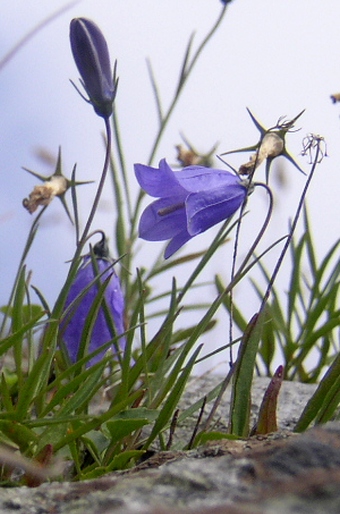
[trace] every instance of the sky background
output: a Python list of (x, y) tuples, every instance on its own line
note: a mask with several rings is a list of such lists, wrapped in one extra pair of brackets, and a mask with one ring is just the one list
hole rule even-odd
[[(48, 176), (54, 171), (37, 158), (37, 150), (43, 149), (55, 156), (61, 145), (65, 175), (69, 176), (76, 161), (79, 180), (97, 180), (103, 163), (102, 121), (76, 93), (68, 79), (77, 81), (78, 75), (69, 47), (69, 22), (74, 17), (83, 16), (91, 18), (100, 26), (108, 41), (112, 59), (118, 60), (119, 90), (116, 103), (127, 163), (131, 170), (131, 187), (138, 191), (132, 171), (133, 162), (146, 162), (157, 128), (157, 116), (145, 58), (151, 61), (165, 108), (171, 100), (190, 33), (195, 31), (194, 48), (200, 43), (218, 17), (223, 5), (219, 0), (142, 0), (83, 0), (41, 30), (0, 72), (0, 192), (1, 270), (0, 303), (6, 303), (32, 218), (22, 206), (22, 201), (32, 190), (37, 181), (22, 170), (22, 165)], [(303, 109), (307, 109), (297, 125), (301, 130), (287, 136), (288, 149), (308, 172), (308, 158), (301, 156), (302, 140), (310, 132), (325, 136), (329, 156), (319, 166), (308, 196), (308, 205), (314, 237), (321, 257), (339, 237), (340, 105), (333, 105), (329, 95), (340, 91), (340, 38), (339, 34), (340, 4), (337, 0), (287, 0), (280, 2), (269, 0), (233, 0), (221, 26), (199, 60), (176, 109), (157, 153), (155, 163), (165, 156), (170, 164), (176, 162), (175, 144), (181, 143), (180, 133), (184, 133), (190, 142), (203, 154), (219, 141), (217, 153), (254, 144), (258, 141), (259, 134), (247, 114), (247, 106), (266, 127), (275, 125), (280, 116), (294, 117)], [(59, 202), (55, 200), (46, 211), (27, 265), (33, 269), (33, 282), (52, 304), (68, 271), (66, 262), (74, 253), (74, 232)], [(39, 0), (0, 0), (0, 59), (34, 26), (67, 3), (55, 0), (43, 3)], [(280, 157), (270, 180), (275, 194), (275, 213), (262, 247), (286, 233), (289, 219), (293, 214), (306, 178)], [(251, 196), (249, 207), (251, 211), (243, 229), (240, 256), (246, 248), (264, 216), (267, 202), (263, 191)], [(113, 218), (110, 181), (108, 182), (94, 228), (103, 228), (111, 237)], [(227, 251), (214, 260), (206, 272), (205, 279), (218, 272), (228, 281), (230, 270), (230, 255)], [(205, 336), (206, 351), (226, 343), (227, 317), (221, 312), (219, 327), (214, 336)], [(242, 286), (235, 296), (250, 317), (257, 310), (257, 302), (249, 296), (249, 286)], [(95, 191), (95, 185), (78, 188), (82, 213), (87, 213)], [(161, 244), (145, 242), (139, 265), (146, 265), (161, 248)], [(213, 229), (188, 244), (187, 251), (205, 248), (215, 233)], [(248, 154), (240, 154), (228, 160), (237, 167), (248, 160)], [(287, 281), (285, 268), (278, 279), (284, 291)], [(185, 267), (179, 274), (179, 280), (184, 280), (191, 268)], [(278, 182), (279, 171), (284, 175), (284, 188)], [(210, 288), (205, 299), (214, 298), (214, 290)], [(221, 357), (209, 362), (209, 367), (216, 365)], [(257, 180), (263, 179), (263, 170), (258, 170)]]

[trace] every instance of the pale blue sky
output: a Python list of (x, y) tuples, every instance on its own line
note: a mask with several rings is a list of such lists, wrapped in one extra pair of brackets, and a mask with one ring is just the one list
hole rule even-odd
[[(195, 43), (199, 43), (215, 21), (223, 5), (217, 0), (142, 0), (83, 0), (44, 29), (20, 51), (0, 73), (0, 139), (1, 143), (0, 164), (1, 189), (0, 224), (1, 236), (0, 267), (2, 275), (0, 301), (6, 300), (27, 232), (33, 218), (20, 205), (36, 183), (34, 179), (20, 169), (24, 166), (49, 175), (50, 171), (34, 155), (35, 149), (41, 147), (55, 154), (61, 144), (65, 173), (70, 173), (74, 163), (78, 162), (78, 178), (84, 180), (96, 179), (101, 169), (103, 156), (101, 134), (102, 122), (72, 88), (68, 79), (77, 80), (78, 74), (70, 53), (68, 37), (69, 21), (76, 16), (90, 17), (100, 26), (108, 40), (112, 59), (117, 58), (120, 81), (117, 105), (128, 164), (145, 161), (148, 157), (156, 126), (157, 118), (145, 62), (147, 56), (151, 60), (165, 107), (170, 100), (189, 35), (196, 30)], [(292, 118), (305, 107), (306, 111), (298, 125), (302, 130), (287, 137), (288, 147), (307, 172), (307, 159), (299, 156), (302, 138), (309, 132), (321, 133), (327, 139), (329, 157), (322, 163), (314, 180), (308, 202), (315, 235), (321, 254), (339, 237), (339, 220), (340, 106), (331, 103), (328, 95), (340, 91), (340, 38), (339, 34), (340, 4), (337, 0), (287, 0), (280, 2), (269, 0), (234, 0), (230, 5), (224, 22), (202, 56), (179, 103), (157, 155), (157, 160), (165, 156), (170, 163), (175, 161), (174, 145), (180, 142), (180, 130), (200, 151), (207, 151), (219, 140), (219, 152), (256, 143), (259, 136), (246, 111), (247, 105), (265, 126), (272, 126), (282, 114)], [(33, 281), (52, 302), (66, 273), (65, 263), (73, 254), (73, 231), (58, 201), (48, 208), (28, 263), (34, 270)], [(40, 0), (1, 0), (0, 41), (0, 57), (37, 23), (67, 2), (52, 0), (43, 4)], [(277, 190), (274, 176), (271, 183), (277, 192), (275, 217), (267, 241), (284, 233), (306, 178), (288, 164), (284, 169), (288, 186), (282, 191)], [(111, 189), (109, 182), (95, 226), (112, 233)], [(247, 220), (243, 244), (262, 218), (265, 201), (262, 193), (251, 199), (252, 217)], [(93, 197), (94, 186), (86, 186), (79, 192), (84, 210)], [(212, 230), (191, 243), (188, 249), (201, 248), (214, 236)], [(229, 263), (214, 261), (209, 272), (229, 273)], [(161, 248), (157, 243), (145, 243), (144, 259)], [(248, 159), (245, 155), (232, 158), (236, 167)], [(135, 186), (131, 170), (131, 187)], [(257, 179), (264, 177), (260, 170)]]

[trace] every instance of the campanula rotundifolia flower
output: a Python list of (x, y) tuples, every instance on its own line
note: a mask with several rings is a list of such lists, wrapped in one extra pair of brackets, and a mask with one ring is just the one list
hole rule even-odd
[[(113, 261), (109, 256), (105, 237), (103, 233), (103, 239), (93, 247), (92, 255), (85, 256), (68, 294), (64, 308), (65, 315), (61, 323), (61, 335), (71, 361), (76, 362), (79, 357), (79, 351), (82, 339), (88, 335), (84, 333), (84, 327), (98, 294), (99, 287), (103, 282), (107, 281), (105, 292), (93, 325), (88, 350), (89, 354), (105, 344), (113, 340), (115, 336), (120, 336), (125, 332), (124, 319), (125, 302), (118, 277), (112, 266)], [(106, 349), (89, 361), (90, 365), (99, 361), (107, 350)], [(125, 339), (123, 335), (118, 340), (119, 348), (123, 350), (125, 345)], [(104, 307), (104, 303), (114, 326), (114, 334), (109, 322)]]
[(189, 240), (193, 237), (205, 231), (216, 224), (232, 216), (242, 204), (247, 195), (248, 189), (245, 183), (237, 176), (227, 171), (199, 166), (189, 166), (179, 171), (173, 171), (163, 158), (159, 164), (159, 169), (139, 164), (134, 165), (136, 177), (142, 189), (151, 196), (159, 198), (146, 208), (142, 214), (139, 225), (139, 235), (142, 239), (153, 241), (170, 240), (164, 254), (165, 259), (170, 257)]

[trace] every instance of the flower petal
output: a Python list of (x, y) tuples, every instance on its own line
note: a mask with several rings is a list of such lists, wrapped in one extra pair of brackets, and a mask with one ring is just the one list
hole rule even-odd
[(173, 255), (177, 250), (183, 246), (186, 242), (192, 238), (192, 236), (186, 231), (188, 230), (183, 230), (180, 232), (175, 236), (173, 238), (168, 244), (164, 253), (164, 258), (166, 259)]
[(178, 204), (178, 197), (171, 197), (167, 198), (162, 198), (153, 202), (145, 209), (140, 218), (139, 231), (139, 237), (146, 240), (155, 241), (159, 241), (172, 238), (187, 226), (187, 221), (184, 201)]
[(238, 185), (219, 187), (221, 188), (208, 191), (202, 191), (198, 193), (193, 193), (189, 195), (186, 201), (186, 207), (188, 223), (187, 230), (193, 236), (202, 232), (233, 215), (236, 210), (241, 206), (247, 194), (247, 189), (239, 183)]
[(141, 164), (135, 164), (134, 166), (135, 174), (141, 188), (151, 196), (161, 198), (175, 195), (186, 196), (186, 192), (180, 184), (176, 177), (177, 176), (169, 166), (164, 159), (159, 162), (159, 168), (154, 168), (150, 166), (146, 166)]
[[(77, 360), (85, 323), (88, 315), (98, 293), (98, 288), (94, 283), (87, 291), (71, 311), (69, 316), (62, 320), (61, 325), (61, 333), (67, 349), (70, 358), (73, 363)], [(100, 278), (101, 282), (110, 277), (105, 292), (105, 299), (110, 314), (111, 314), (117, 336), (124, 333), (124, 298), (120, 286), (119, 280), (111, 265), (110, 261), (103, 259), (96, 259), (99, 274), (103, 273)], [(91, 257), (84, 257), (84, 263), (79, 270), (69, 292), (65, 305), (65, 309), (81, 295), (86, 287), (93, 281), (95, 277)], [(112, 340), (113, 336), (108, 324), (103, 308), (101, 307), (98, 312), (92, 331), (88, 351), (89, 354)], [(88, 365), (91, 365), (99, 361), (108, 348), (89, 361)], [(125, 337), (119, 338), (119, 346), (124, 349), (125, 343)]]
[(195, 165), (173, 172), (164, 159), (159, 162), (159, 169), (139, 164), (135, 164), (135, 174), (140, 185), (148, 194), (160, 198), (145, 209), (140, 220), (139, 233), (140, 237), (147, 240), (156, 241), (171, 239), (165, 251), (165, 258), (169, 257), (193, 236), (230, 217), (240, 206), (246, 197), (248, 190), (241, 182), (238, 176), (227, 171)]
[(237, 176), (227, 171), (199, 166), (189, 166), (180, 171), (176, 172), (176, 177), (178, 181), (185, 190), (189, 192), (195, 192), (204, 191), (217, 188), (218, 189), (225, 186), (231, 186), (237, 184), (239, 184), (240, 180)]

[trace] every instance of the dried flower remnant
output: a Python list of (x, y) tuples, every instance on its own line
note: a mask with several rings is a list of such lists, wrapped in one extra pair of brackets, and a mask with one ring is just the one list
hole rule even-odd
[[(102, 232), (102, 240), (93, 247), (93, 254), (85, 256), (72, 285), (65, 303), (64, 310), (65, 314), (60, 325), (62, 338), (64, 342), (71, 361), (76, 362), (79, 357), (82, 340), (88, 336), (84, 331), (88, 317), (95, 304), (100, 286), (106, 281), (106, 288), (95, 315), (87, 353), (91, 353), (119, 336), (117, 347), (123, 350), (125, 345), (125, 339), (122, 335), (125, 331), (124, 317), (125, 307), (125, 302), (119, 279), (113, 267), (114, 261), (109, 257), (106, 236)], [(92, 365), (101, 360), (108, 348), (104, 350), (89, 361), (88, 365)], [(116, 347), (112, 345), (114, 353)]]
[(199, 166), (190, 166), (174, 172), (163, 159), (159, 164), (159, 169), (135, 163), (135, 173), (140, 186), (151, 196), (159, 198), (146, 208), (142, 214), (139, 225), (139, 237), (146, 240), (155, 241), (170, 240), (163, 257), (168, 258), (193, 237), (205, 231), (216, 224), (229, 218), (235, 213), (244, 201), (248, 192), (247, 185), (237, 176), (227, 171)]
[(320, 163), (323, 159), (323, 158), (328, 156), (327, 151), (327, 144), (324, 137), (318, 134), (309, 133), (303, 140), (303, 149), (301, 155), (305, 156), (308, 155), (310, 165), (314, 161), (316, 153), (318, 153), (317, 163)]
[(197, 152), (191, 144), (182, 136), (183, 139), (187, 147), (181, 144), (174, 146), (177, 150), (177, 159), (181, 166), (202, 165), (200, 166), (212, 167), (212, 157), (215, 152), (218, 145), (214, 145), (212, 149), (208, 153), (204, 154)]
[[(60, 147), (59, 149), (58, 156), (55, 170), (53, 175), (46, 177), (26, 168), (23, 169), (43, 182), (43, 184), (35, 187), (28, 197), (23, 200), (23, 205), (28, 211), (31, 214), (35, 212), (39, 206), (48, 206), (55, 197), (59, 198), (71, 222), (73, 223), (65, 198), (65, 194), (70, 187), (80, 185), (92, 183), (90, 182), (75, 182), (77, 181), (67, 179), (62, 173), (61, 152)], [(73, 176), (75, 172), (75, 166), (73, 169)]]
[(116, 95), (118, 80), (116, 77), (116, 64), (112, 73), (112, 69), (107, 43), (99, 27), (91, 20), (84, 18), (74, 18), (70, 24), (70, 40), (73, 56), (81, 77), (81, 83), (88, 95), (89, 99), (85, 98), (80, 91), (76, 88), (81, 95), (87, 102), (91, 103), (96, 113), (100, 116), (105, 118), (109, 118), (113, 111), (113, 103)]
[(265, 160), (266, 162), (266, 181), (268, 184), (269, 178), (269, 172), (272, 161), (278, 156), (282, 156), (288, 159), (300, 172), (304, 174), (303, 170), (301, 168), (289, 153), (286, 148), (285, 135), (289, 132), (293, 130), (295, 122), (303, 114), (304, 110), (299, 113), (296, 117), (291, 120), (287, 120), (283, 117), (280, 118), (275, 126), (269, 129), (264, 128), (256, 119), (249, 109), (247, 110), (256, 127), (260, 133), (260, 139), (257, 144), (247, 147), (222, 153), (221, 155), (225, 155), (233, 153), (246, 152), (252, 151), (255, 152), (250, 158), (249, 162), (241, 165), (239, 171), (240, 175), (248, 175), (252, 176), (256, 168)]
[(194, 151), (191, 149), (186, 148), (181, 144), (180, 144), (175, 146), (175, 147), (177, 151), (177, 159), (179, 163), (183, 166), (198, 165), (202, 165), (202, 157)]
[(246, 164), (242, 164), (239, 169), (239, 175), (250, 175), (264, 160), (268, 159), (272, 159), (282, 154), (284, 147), (284, 139), (274, 132), (269, 132), (264, 136), (259, 148), (257, 152), (251, 156), (249, 160)]
[(67, 182), (65, 177), (59, 176), (52, 176), (50, 180), (46, 180), (43, 185), (35, 186), (33, 190), (29, 195), (29, 197), (23, 200), (23, 205), (28, 211), (31, 214), (36, 211), (39, 206), (48, 206), (55, 196), (59, 196), (65, 193), (67, 189)]
[(330, 97), (332, 101), (334, 104), (338, 102), (340, 102), (340, 93), (336, 93), (330, 96)]

